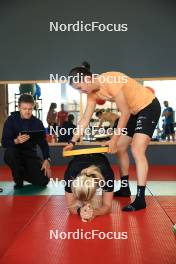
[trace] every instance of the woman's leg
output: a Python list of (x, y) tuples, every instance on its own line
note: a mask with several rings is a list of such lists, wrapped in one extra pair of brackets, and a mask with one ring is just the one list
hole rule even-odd
[(121, 179), (121, 187), (119, 191), (114, 192), (114, 196), (117, 197), (129, 197), (131, 194), (129, 187), (128, 179), (129, 177), (129, 162), (128, 149), (128, 145), (131, 143), (132, 139), (131, 137), (125, 135), (121, 135), (117, 144), (118, 147), (117, 158), (119, 162), (119, 167)]
[(148, 164), (146, 156), (146, 150), (151, 140), (149, 136), (144, 134), (139, 133), (135, 133), (133, 137), (131, 147), (131, 151), (135, 161), (136, 166), (137, 180), (138, 185), (137, 188), (137, 194), (134, 202), (131, 204), (123, 208), (123, 211), (134, 211), (145, 208), (146, 207), (145, 196), (145, 188), (147, 179), (148, 169)]
[(151, 140), (149, 136), (144, 134), (136, 133), (133, 138), (131, 146), (131, 151), (135, 161), (138, 185), (146, 185), (148, 170), (148, 162), (146, 156), (146, 150)]
[(137, 117), (136, 124), (134, 131), (131, 147), (132, 154), (134, 158), (136, 166), (137, 179), (138, 183), (137, 190), (137, 194), (134, 202), (131, 204), (123, 208), (123, 211), (134, 211), (145, 208), (146, 207), (145, 196), (145, 187), (147, 179), (148, 169), (148, 164), (145, 153), (148, 145), (149, 145), (151, 139), (154, 131), (158, 122), (160, 116), (161, 110), (160, 104), (157, 98), (155, 98), (152, 102), (152, 103), (147, 106), (138, 113), (136, 117)]

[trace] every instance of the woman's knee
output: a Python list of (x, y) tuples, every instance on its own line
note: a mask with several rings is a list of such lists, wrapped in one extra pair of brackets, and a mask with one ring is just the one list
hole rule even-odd
[(118, 144), (117, 145), (117, 154), (120, 155), (121, 155), (127, 152), (128, 148), (128, 145)]
[(129, 144), (130, 144), (132, 139), (130, 137), (126, 136), (121, 136), (117, 143), (117, 154), (118, 156), (120, 155), (124, 155), (122, 154), (127, 153)]
[(150, 140), (149, 136), (142, 134), (139, 133), (135, 134), (132, 140), (131, 147), (131, 151), (134, 158), (138, 158), (146, 156), (145, 155), (146, 150), (150, 141)]
[(145, 155), (145, 153), (146, 147), (141, 145), (136, 144), (132, 144), (131, 147), (131, 151), (134, 158), (139, 158)]

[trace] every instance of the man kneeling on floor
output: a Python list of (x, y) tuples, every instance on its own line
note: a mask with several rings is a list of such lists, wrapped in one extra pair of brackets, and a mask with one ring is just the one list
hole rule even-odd
[[(33, 116), (32, 113), (34, 106), (34, 100), (32, 96), (28, 94), (24, 94), (20, 96), (18, 102), (19, 112), (14, 113), (8, 117), (4, 125), (2, 137), (2, 145), (5, 149), (4, 158), (5, 163), (10, 167), (15, 184), (14, 188), (22, 188), (24, 180), (29, 182), (35, 185), (43, 187), (47, 185), (49, 181), (50, 173), (50, 160), (49, 147), (47, 142), (45, 138), (45, 130), (42, 121)], [(26, 132), (22, 133), (24, 131), (40, 131), (43, 133), (43, 137), (33, 140)], [(39, 145), (41, 149), (43, 156), (43, 162), (37, 155), (37, 145)]]

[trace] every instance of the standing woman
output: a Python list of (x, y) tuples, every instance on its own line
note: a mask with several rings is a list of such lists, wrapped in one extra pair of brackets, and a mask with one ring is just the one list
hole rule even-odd
[(83, 116), (78, 125), (79, 133), (73, 136), (72, 140), (69, 143), (63, 150), (71, 150), (80, 137), (81, 135), (81, 131), (87, 127), (95, 109), (96, 105), (96, 100), (102, 99), (103, 100), (115, 102), (117, 106), (117, 108), (121, 113), (117, 127), (117, 131), (122, 131), (125, 127), (127, 131), (126, 135), (117, 133), (112, 136), (111, 140), (106, 143), (109, 147), (109, 153), (117, 153), (120, 165), (121, 183), (126, 182), (128, 184), (121, 184), (121, 188), (113, 195), (126, 197), (131, 195), (128, 183), (129, 173), (129, 167), (128, 146), (131, 142), (131, 151), (135, 161), (137, 177), (137, 192), (135, 200), (130, 204), (126, 206), (121, 210), (126, 211), (134, 211), (142, 209), (146, 207), (145, 196), (145, 192), (148, 170), (148, 162), (145, 154), (160, 116), (161, 110), (160, 104), (158, 100), (152, 92), (133, 79), (120, 72), (107, 72), (97, 76), (93, 75), (88, 68), (84, 66), (85, 67), (77, 67), (72, 69), (69, 75), (70, 85), (74, 88), (79, 90), (82, 92), (87, 94), (87, 106)]
[(47, 132), (50, 132), (50, 127), (51, 125), (54, 129), (54, 130), (56, 129), (56, 125), (57, 113), (55, 109), (57, 108), (57, 104), (55, 103), (51, 103), (47, 116), (48, 129), (49, 131)]

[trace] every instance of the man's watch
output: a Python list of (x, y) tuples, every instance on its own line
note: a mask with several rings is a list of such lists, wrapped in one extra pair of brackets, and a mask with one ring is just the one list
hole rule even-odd
[(71, 140), (70, 141), (69, 139), (68, 144), (73, 144), (71, 145), (75, 146), (76, 142), (75, 142)]

